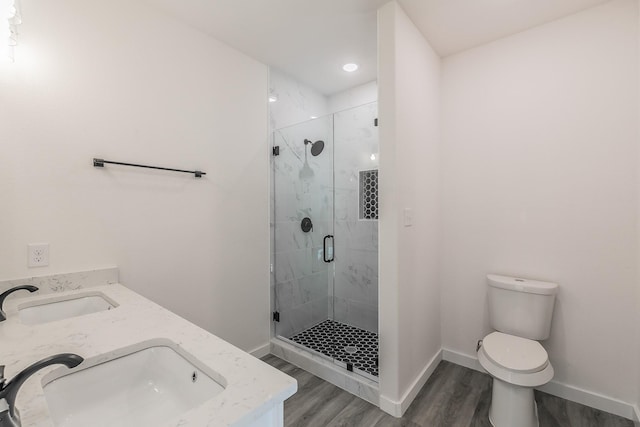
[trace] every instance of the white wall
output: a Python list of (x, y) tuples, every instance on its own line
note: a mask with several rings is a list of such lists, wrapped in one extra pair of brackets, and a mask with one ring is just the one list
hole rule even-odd
[[(438, 356), (441, 347), (440, 324), (440, 295), (438, 281), (439, 209), (439, 110), (440, 60), (430, 46), (396, 2), (391, 2), (380, 9), (378, 17), (379, 40), (380, 196), (380, 357), (381, 373), (380, 382), (381, 408), (398, 415), (405, 410), (433, 366), (430, 361)], [(404, 227), (403, 213), (405, 208), (410, 209), (413, 217), (413, 227)]]
[(556, 281), (560, 286), (550, 340), (543, 342), (555, 370), (554, 381), (628, 402), (636, 402), (637, 353), (635, 301), (638, 265), (636, 232), (638, 209), (637, 176), (638, 64), (637, 3), (633, 0), (618, 0), (445, 59), (443, 65), (443, 202), (442, 319), (443, 347), (474, 357), (476, 341), (489, 332), (485, 275), (490, 272)]
[[(0, 64), (0, 129), (2, 152), (0, 159), (0, 268), (2, 279), (83, 270), (112, 265), (119, 265), (123, 284), (248, 351), (269, 342), (268, 245), (267, 67), (244, 55), (137, 2), (63, 0), (56, 2), (24, 1), (20, 40), (15, 64)], [(208, 172), (200, 181), (191, 175), (109, 166), (104, 169), (92, 168), (92, 157), (181, 168), (197, 168)], [(33, 242), (49, 242), (51, 251), (49, 268), (26, 269), (26, 244)]]

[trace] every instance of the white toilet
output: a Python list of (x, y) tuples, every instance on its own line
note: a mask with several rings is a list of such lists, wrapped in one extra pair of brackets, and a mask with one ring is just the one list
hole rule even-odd
[(489, 416), (491, 424), (495, 427), (538, 427), (538, 417), (533, 389), (549, 382), (553, 378), (554, 372), (546, 351), (538, 341), (549, 338), (554, 303), (558, 285), (554, 283), (494, 275), (487, 275), (489, 290), (488, 296), (491, 327), (497, 331), (489, 334), (478, 344), (478, 359), (481, 365), (493, 378), (492, 401)]

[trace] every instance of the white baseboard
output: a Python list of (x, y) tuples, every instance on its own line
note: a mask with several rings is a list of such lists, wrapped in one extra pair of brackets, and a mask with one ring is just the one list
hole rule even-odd
[(443, 348), (442, 353), (443, 353), (442, 358), (443, 360), (481, 372), (486, 372), (481, 366), (477, 358), (469, 355), (446, 349)]
[[(543, 392), (597, 409), (617, 415), (635, 421), (639, 421), (640, 412), (638, 407), (611, 397), (585, 390), (566, 384), (555, 381), (551, 382), (537, 389)], [(443, 360), (482, 372), (486, 372), (480, 365), (476, 357), (466, 354), (446, 349), (442, 349), (442, 356)]]
[(380, 409), (389, 414), (395, 417), (401, 417), (409, 407), (417, 395), (434, 371), (442, 359), (442, 350), (439, 350), (427, 364), (413, 383), (402, 397), (400, 401), (394, 401), (381, 394), (380, 397)]
[(559, 397), (623, 417), (633, 420), (635, 416), (633, 405), (613, 398), (565, 384), (558, 382), (553, 381), (536, 389), (558, 397)]
[(248, 352), (252, 355), (257, 358), (261, 358), (269, 354), (270, 354), (270, 344), (268, 341), (267, 343), (254, 349)]

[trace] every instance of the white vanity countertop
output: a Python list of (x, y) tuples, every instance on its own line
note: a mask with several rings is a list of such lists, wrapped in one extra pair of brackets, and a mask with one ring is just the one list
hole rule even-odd
[[(153, 339), (170, 340), (210, 369), (223, 377), (227, 383), (224, 391), (198, 407), (172, 420), (162, 426), (241, 426), (251, 423), (281, 403), (297, 391), (297, 383), (294, 379), (250, 355), (119, 284), (59, 293), (9, 300), (5, 302), (6, 321), (0, 323), (0, 364), (6, 365), (5, 378), (10, 379), (27, 366), (46, 357), (60, 353), (75, 353), (86, 359), (111, 353), (120, 349)], [(114, 309), (33, 326), (23, 325), (19, 319), (18, 309), (21, 305), (37, 300), (89, 292), (102, 292), (120, 305)], [(41, 370), (26, 381), (18, 394), (16, 406), (19, 410), (23, 427), (53, 427), (42, 386), (44, 375), (62, 366), (54, 365)]]

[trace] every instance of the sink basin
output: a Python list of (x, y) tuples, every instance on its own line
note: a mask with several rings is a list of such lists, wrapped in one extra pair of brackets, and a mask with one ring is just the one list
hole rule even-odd
[(114, 356), (106, 362), (104, 357), (89, 359), (71, 371), (64, 369), (54, 371), (43, 379), (44, 393), (54, 425), (60, 427), (102, 427), (111, 426), (134, 427), (158, 426), (200, 405), (224, 390), (225, 381), (214, 373), (207, 374), (207, 369), (172, 343), (163, 343), (136, 350), (128, 350), (128, 354)]
[(40, 300), (24, 304), (19, 307), (19, 318), (23, 324), (32, 325), (44, 323), (88, 314), (116, 308), (117, 304), (100, 292), (86, 292), (65, 297), (56, 297), (44, 300)]

